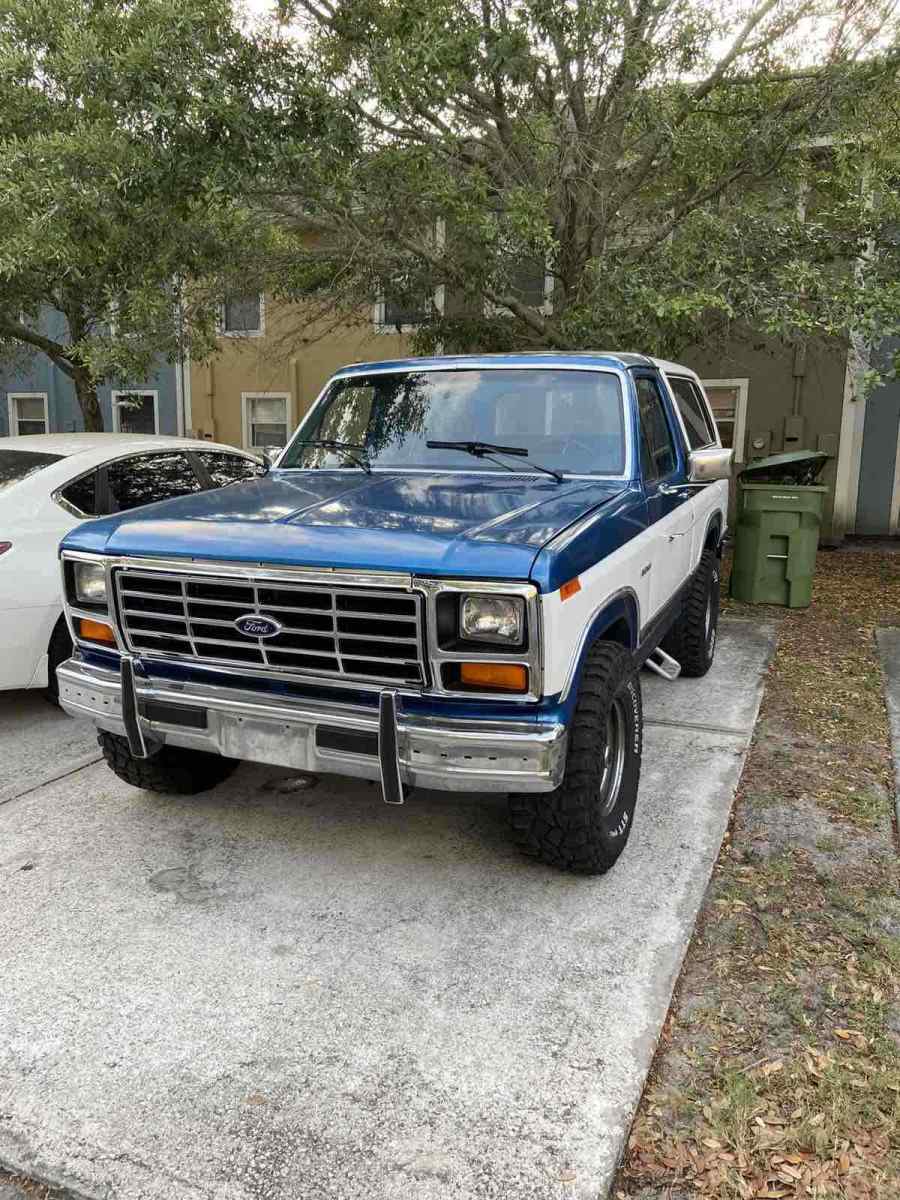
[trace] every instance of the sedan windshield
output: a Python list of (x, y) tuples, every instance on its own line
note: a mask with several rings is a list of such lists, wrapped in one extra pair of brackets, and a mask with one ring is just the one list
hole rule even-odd
[(63, 456), (55, 454), (45, 453), (23, 450), (0, 450), (0, 489), (4, 489), (25, 478), (37, 471), (60, 460)]
[(282, 468), (353, 468), (362, 458), (369, 467), (503, 471), (511, 465), (452, 448), (429, 446), (429, 442), (491, 443), (518, 448), (515, 470), (525, 473), (542, 467), (569, 474), (622, 474), (625, 464), (624, 416), (619, 378), (610, 372), (528, 367), (524, 369), (471, 369), (374, 373), (335, 380), (308, 416), (278, 466)]

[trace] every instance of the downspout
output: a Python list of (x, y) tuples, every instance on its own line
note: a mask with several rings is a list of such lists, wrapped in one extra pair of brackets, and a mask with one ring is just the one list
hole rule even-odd
[(300, 383), (300, 367), (297, 357), (292, 356), (289, 361), (290, 378), (292, 394), (291, 402), (292, 410), (287, 414), (288, 422), (288, 439), (292, 436), (293, 430), (299, 422), (299, 413), (301, 400)]
[(800, 417), (802, 409), (802, 393), (803, 383), (806, 372), (807, 346), (805, 340), (795, 345), (793, 360), (793, 383), (792, 416)]
[(185, 436), (186, 425), (185, 414), (185, 381), (184, 358), (183, 329), (183, 308), (180, 295), (180, 289), (178, 289), (178, 297), (176, 301), (176, 321), (177, 353), (175, 377), (176, 401), (176, 432), (179, 437)]
[(206, 393), (207, 409), (209, 416), (209, 427), (208, 435), (211, 440), (216, 440), (216, 422), (214, 413), (215, 395), (215, 390), (214, 367), (212, 361), (206, 363), (206, 378), (207, 382)]

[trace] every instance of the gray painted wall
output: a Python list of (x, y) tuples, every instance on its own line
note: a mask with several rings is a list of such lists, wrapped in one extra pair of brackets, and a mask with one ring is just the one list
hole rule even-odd
[[(900, 381), (894, 380), (875, 390), (867, 399), (862, 446), (855, 532), (866, 535), (886, 535), (890, 529), (894, 503), (893, 488), (896, 459), (900, 434)], [(900, 347), (900, 339), (886, 339), (877, 357), (883, 361)]]
[[(785, 442), (785, 422), (792, 414), (794, 387), (794, 356), (792, 348), (776, 340), (758, 336), (738, 334), (719, 350), (703, 349), (685, 352), (683, 360), (703, 378), (748, 378), (747, 417), (743, 450), (744, 460), (794, 449), (825, 449), (834, 454), (823, 471), (821, 481), (829, 490), (824, 514), (822, 536), (825, 541), (830, 539), (838, 446), (842, 415), (846, 349), (842, 343), (819, 343), (809, 347), (801, 386), (800, 409), (804, 422), (802, 445)], [(750, 445), (755, 434), (767, 437), (768, 449), (753, 452)]]

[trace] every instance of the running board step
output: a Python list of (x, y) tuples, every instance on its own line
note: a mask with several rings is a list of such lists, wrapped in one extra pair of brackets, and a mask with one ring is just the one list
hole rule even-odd
[(660, 648), (658, 646), (645, 661), (646, 666), (665, 679), (671, 681), (677, 679), (681, 672), (681, 666), (677, 661)]

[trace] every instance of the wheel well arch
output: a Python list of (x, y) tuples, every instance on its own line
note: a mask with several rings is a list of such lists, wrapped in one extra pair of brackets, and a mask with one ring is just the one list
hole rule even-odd
[(703, 550), (715, 549), (720, 557), (722, 552), (722, 531), (723, 521), (721, 512), (717, 510), (709, 518), (704, 539)]
[(575, 653), (569, 675), (563, 690), (563, 697), (576, 695), (580, 684), (580, 679), (585, 659), (594, 644), (601, 640), (614, 642), (633, 652), (638, 648), (640, 617), (637, 596), (629, 587), (608, 598), (589, 620)]

